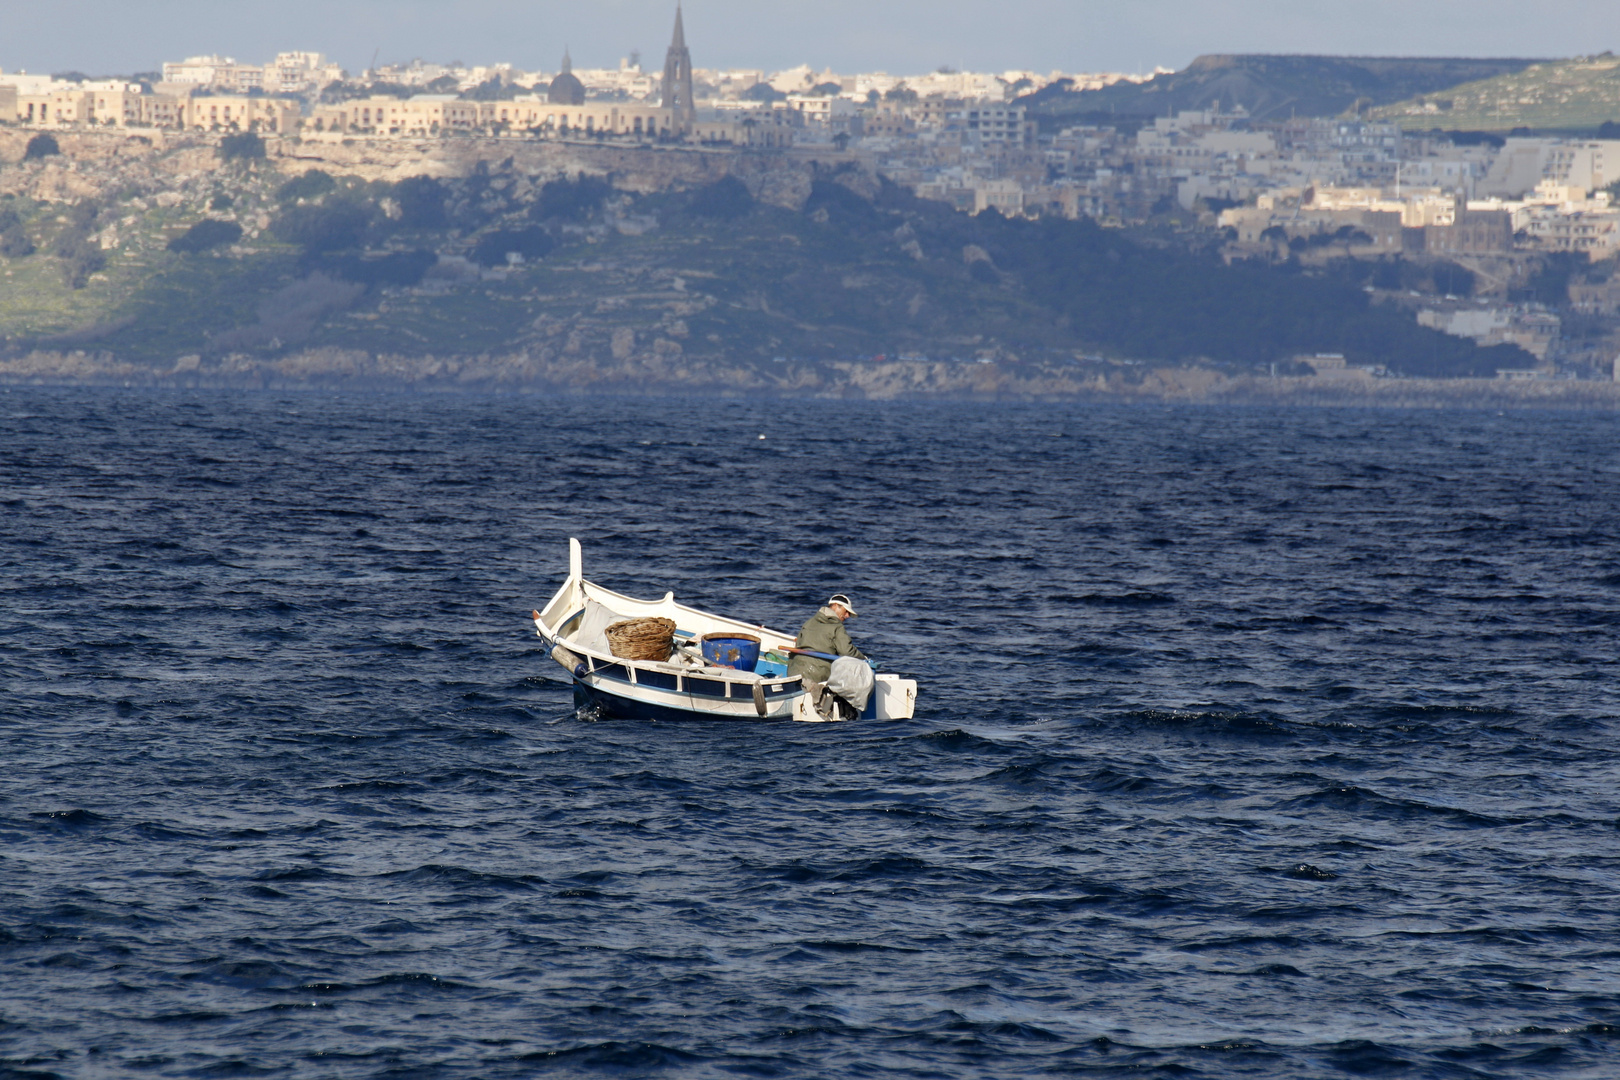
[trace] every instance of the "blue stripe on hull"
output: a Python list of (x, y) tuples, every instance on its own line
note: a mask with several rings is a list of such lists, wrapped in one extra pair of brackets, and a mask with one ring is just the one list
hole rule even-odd
[(574, 699), (576, 710), (597, 709), (602, 719), (652, 720), (659, 721), (692, 721), (711, 720), (737, 722), (761, 722), (787, 718), (718, 715), (711, 712), (683, 709), (617, 696), (576, 680), (574, 684)]

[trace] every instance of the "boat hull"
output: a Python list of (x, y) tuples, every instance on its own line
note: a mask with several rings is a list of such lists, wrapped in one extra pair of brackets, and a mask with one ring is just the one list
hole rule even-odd
[(689, 708), (666, 703), (628, 697), (576, 680), (574, 684), (574, 702), (577, 713), (599, 719), (678, 722), (701, 721), (745, 722), (763, 722), (791, 719), (792, 715), (779, 717), (761, 717), (756, 714), (744, 715), (716, 712), (713, 707)]
[[(615, 681), (593, 682), (577, 677), (573, 681), (575, 709), (581, 715), (601, 719), (621, 720), (766, 722), (775, 721), (832, 722), (832, 718), (822, 716), (810, 703), (808, 696), (801, 691), (770, 702), (766, 715), (759, 714), (757, 708), (731, 700), (727, 702), (693, 700), (687, 695), (649, 694), (642, 688), (627, 686)], [(910, 718), (915, 697), (915, 683), (879, 675), (878, 685), (860, 718), (865, 720)]]

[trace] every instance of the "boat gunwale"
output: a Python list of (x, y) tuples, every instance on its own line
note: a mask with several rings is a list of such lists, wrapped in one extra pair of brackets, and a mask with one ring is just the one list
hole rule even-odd
[[(738, 700), (729, 690), (733, 686), (762, 686), (769, 694), (774, 687), (780, 701), (789, 701), (796, 694), (804, 693), (801, 675), (746, 678), (729, 677), (712, 667), (693, 670), (665, 661), (635, 660), (617, 656), (566, 640), (566, 626), (583, 616), (585, 609), (581, 606), (559, 620), (554, 628), (545, 622), (545, 612), (535, 621), (542, 630), (541, 637), (551, 647), (560, 646), (588, 661), (585, 677), (612, 678), (598, 673), (597, 664), (676, 675), (683, 680), (692, 677), (725, 683), (729, 689), (726, 697), (712, 699), (719, 701)], [(608, 598), (647, 608), (673, 608), (712, 622), (723, 624), (761, 638), (764, 647), (768, 636), (779, 639), (787, 645), (767, 645), (771, 649), (790, 647), (796, 639), (779, 631), (708, 612), (675, 601), (671, 592), (656, 600), (645, 600), (618, 593), (584, 579), (570, 577), (546, 605), (547, 614), (573, 585), (578, 585), (582, 598), (602, 603)], [(674, 693), (692, 693), (678, 689), (672, 692), (660, 687), (648, 687)], [(632, 679), (630, 685), (643, 686), (638, 679)], [(677, 632), (696, 637), (690, 630)]]

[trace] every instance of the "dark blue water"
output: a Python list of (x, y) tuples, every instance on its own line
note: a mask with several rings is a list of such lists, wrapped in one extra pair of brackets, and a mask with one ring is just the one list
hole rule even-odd
[[(0, 409), (0, 1076), (508, 1077), (547, 1074), (810, 1076), (1620, 1076), (1620, 796), (1615, 745), (1620, 639), (1620, 442), (1611, 416), (827, 403), (750, 404), (126, 394), (11, 389)], [(593, 580), (793, 628), (836, 588), (857, 599), (856, 641), (922, 687), (916, 721), (842, 725), (585, 723), (524, 619), (565, 573), (567, 536), (581, 536)]]

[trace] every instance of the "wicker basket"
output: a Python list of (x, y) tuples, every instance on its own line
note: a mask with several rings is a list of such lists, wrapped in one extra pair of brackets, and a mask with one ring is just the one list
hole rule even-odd
[(660, 617), (626, 619), (608, 626), (605, 632), (612, 654), (623, 659), (666, 662), (671, 654), (676, 623), (672, 620)]

